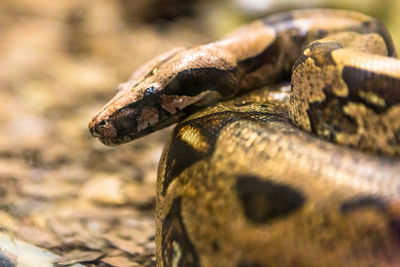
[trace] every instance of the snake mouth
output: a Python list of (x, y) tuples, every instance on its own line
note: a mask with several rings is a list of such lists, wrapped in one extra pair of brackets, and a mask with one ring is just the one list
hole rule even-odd
[(113, 146), (122, 144), (127, 143), (133, 140), (135, 138), (129, 137), (131, 136), (127, 136), (123, 138), (109, 138), (99, 137), (98, 140), (103, 144), (109, 146)]
[(128, 135), (121, 137), (112, 138), (102, 137), (97, 137), (99, 141), (105, 145), (110, 146), (112, 146), (124, 144), (147, 135), (153, 132), (154, 130), (149, 129), (148, 131), (143, 130), (143, 131), (129, 135)]
[(97, 137), (100, 142), (105, 145), (110, 146), (114, 146), (124, 144), (130, 142), (134, 140), (145, 136), (155, 131), (157, 131), (156, 130), (148, 128), (148, 129), (142, 131), (138, 133), (133, 134), (121, 137), (114, 138), (98, 137)]
[(89, 127), (92, 136), (98, 138), (99, 141), (105, 145), (109, 146), (113, 146), (127, 143), (132, 141), (150, 134), (154, 132), (162, 129), (172, 125), (188, 115), (183, 112), (177, 112), (177, 113), (153, 125), (149, 125), (149, 126), (139, 131), (135, 131), (130, 133), (123, 136), (111, 137), (106, 137), (100, 134), (95, 131), (92, 131), (93, 128)]

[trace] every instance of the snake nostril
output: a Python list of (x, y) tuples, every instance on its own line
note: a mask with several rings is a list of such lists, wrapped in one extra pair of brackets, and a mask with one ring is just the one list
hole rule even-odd
[(118, 135), (116, 129), (111, 122), (110, 118), (106, 118), (96, 123), (93, 130), (93, 136), (98, 137), (106, 137), (108, 138), (115, 137)]
[(103, 120), (102, 121), (98, 123), (98, 125), (100, 128), (104, 128), (106, 124), (106, 122), (107, 121)]
[(97, 121), (94, 119), (89, 123), (89, 129), (92, 136), (96, 137), (100, 137), (107, 133), (107, 124), (110, 122), (106, 119), (104, 119), (99, 122), (95, 122)]

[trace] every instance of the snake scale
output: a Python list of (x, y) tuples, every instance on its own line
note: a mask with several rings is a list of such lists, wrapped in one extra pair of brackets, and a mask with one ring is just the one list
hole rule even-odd
[(88, 124), (91, 134), (107, 145), (124, 143), (178, 122), (163, 152), (158, 171), (156, 215), (157, 266), (400, 266), (400, 65), (391, 38), (384, 25), (374, 18), (352, 11), (324, 9), (307, 9), (276, 14), (241, 27), (218, 41), (191, 48), (176, 48), (152, 60), (136, 71), (128, 82), (121, 84), (117, 93)]

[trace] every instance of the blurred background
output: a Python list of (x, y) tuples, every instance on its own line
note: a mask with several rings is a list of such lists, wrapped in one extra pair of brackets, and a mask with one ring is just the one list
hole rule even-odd
[[(39, 260), (55, 262), (61, 266), (78, 263), (93, 266), (155, 266), (154, 228), (153, 217), (157, 163), (170, 129), (166, 129), (137, 141), (118, 147), (106, 147), (90, 136), (87, 129), (87, 121), (114, 94), (117, 84), (126, 80), (136, 68), (159, 53), (178, 46), (191, 46), (215, 40), (239, 25), (274, 12), (307, 7), (331, 7), (358, 10), (379, 18), (387, 24), (397, 46), (400, 44), (400, 0), (311, 0), (307, 1), (285, 0), (119, 0), (110, 1), (102, 0), (45, 1), (29, 0), (0, 0), (0, 261), (3, 254), (12, 260), (22, 260), (25, 249), (35, 251), (29, 244), (46, 249), (53, 254), (37, 254)], [(22, 240), (27, 247), (16, 249), (17, 240)], [(4, 248), (10, 243), (15, 246)]]

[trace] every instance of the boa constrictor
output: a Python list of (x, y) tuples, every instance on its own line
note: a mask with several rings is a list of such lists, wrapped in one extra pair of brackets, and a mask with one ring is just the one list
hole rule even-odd
[(127, 142), (179, 121), (163, 153), (159, 167), (157, 186), (156, 227), (157, 262), (161, 266), (400, 266), (400, 65), (391, 39), (385, 27), (377, 20), (357, 12), (325, 9), (308, 9), (277, 14), (239, 28), (218, 41), (191, 48), (177, 48), (152, 60), (135, 72), (129, 81), (119, 86), (119, 92), (89, 123), (90, 132), (107, 146)]

